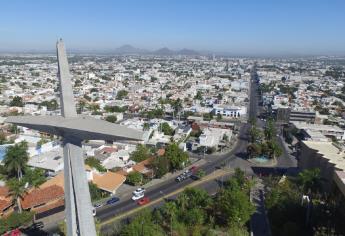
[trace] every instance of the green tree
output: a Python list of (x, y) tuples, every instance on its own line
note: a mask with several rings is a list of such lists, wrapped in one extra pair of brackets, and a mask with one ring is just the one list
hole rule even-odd
[(121, 91), (118, 91), (116, 99), (119, 100), (123, 100), (123, 98), (124, 98), (128, 95), (128, 91), (124, 90), (119, 90)]
[(183, 215), (184, 223), (185, 223), (190, 226), (198, 226), (203, 225), (203, 224), (205, 220), (205, 212), (201, 209), (197, 208), (193, 208), (184, 213), (184, 217)]
[(261, 154), (261, 146), (257, 144), (251, 143), (249, 145), (248, 143), (247, 149), (247, 153), (249, 157), (250, 158), (254, 158)]
[[(276, 141), (272, 140), (271, 140), (265, 143), (267, 147), (262, 147), (262, 154), (264, 154), (271, 158), (275, 158), (281, 156), (282, 154), (282, 150), (278, 143)], [(263, 143), (262, 145), (264, 145)], [(264, 152), (265, 151), (267, 152)]]
[(189, 158), (188, 154), (180, 149), (176, 143), (172, 143), (167, 147), (164, 155), (170, 160), (172, 170), (181, 169), (185, 166)]
[(21, 201), (22, 200), (24, 195), (26, 192), (25, 186), (25, 182), (23, 180), (19, 180), (15, 178), (12, 178), (8, 180), (6, 184), (7, 185), (9, 189), (9, 193), (12, 197), (12, 198), (16, 200), (16, 204), (18, 208), (19, 213), (21, 213), (22, 212)]
[(118, 112), (116, 113), (121, 113), (126, 112), (126, 111), (128, 107), (124, 106), (123, 107), (115, 106), (105, 106), (104, 109), (106, 112), (111, 113)]
[(133, 171), (131, 172), (127, 175), (126, 182), (130, 184), (135, 186), (141, 184), (143, 180), (143, 178), (142, 174), (136, 171)]
[(215, 200), (216, 208), (218, 213), (222, 219), (227, 221), (228, 225), (236, 225), (243, 226), (247, 222), (248, 222), (251, 216), (255, 212), (255, 208), (250, 201), (248, 195), (244, 192), (238, 189), (222, 189), (217, 195)]
[(321, 188), (321, 184), (322, 180), (321, 178), (320, 169), (316, 168), (312, 169), (308, 169), (304, 170), (298, 174), (298, 181), (304, 192), (318, 192)]
[(166, 135), (173, 135), (174, 131), (169, 125), (167, 122), (164, 122), (163, 124), (162, 122), (161, 129), (165, 136)]
[(87, 157), (89, 158), (85, 159), (85, 164), (86, 164), (100, 172), (105, 172), (108, 170), (104, 167), (103, 167), (100, 161), (101, 160), (99, 160), (94, 157)]
[(197, 91), (197, 93), (195, 97), (194, 98), (194, 99), (199, 100), (203, 100), (202, 94), (201, 91)]
[(165, 156), (159, 156), (153, 159), (152, 166), (155, 172), (155, 174), (157, 178), (161, 178), (163, 176), (167, 173), (169, 172), (170, 168), (170, 160)]
[(15, 174), (20, 180), (22, 177), (23, 173), (22, 173), (29, 159), (29, 157), (27, 151), (28, 147), (26, 141), (25, 143), (24, 141), (9, 147), (8, 146), (5, 156), (3, 160), (3, 163), (10, 176)]
[(183, 107), (182, 104), (182, 102), (180, 98), (179, 98), (175, 100), (170, 100), (170, 103), (176, 113), (181, 111)]
[(2, 145), (6, 143), (7, 141), (5, 133), (2, 131), (0, 131), (0, 145)]
[(109, 122), (114, 123), (117, 121), (117, 117), (114, 115), (111, 115), (107, 116), (105, 120)]
[(107, 195), (108, 194), (104, 194), (103, 191), (98, 188), (97, 185), (91, 182), (89, 182), (89, 189), (92, 202), (93, 201), (95, 201), (101, 199)]
[(38, 168), (32, 169), (28, 167), (26, 167), (25, 170), (25, 175), (23, 176), (23, 180), (25, 183), (29, 183), (31, 187), (37, 188), (46, 181), (45, 175), (44, 174), (44, 170)]
[(150, 128), (150, 124), (146, 122), (143, 124), (143, 129), (144, 131), (148, 131)]
[(264, 132), (264, 133), (266, 140), (272, 140), (276, 135), (276, 130), (274, 122), (272, 119), (269, 119), (267, 122)]
[(51, 111), (53, 110), (57, 110), (58, 108), (58, 104), (56, 99), (53, 99), (49, 101), (45, 101), (41, 102), (39, 106), (41, 106), (39, 107), (44, 106), (48, 108), (46, 109)]
[(24, 106), (23, 99), (21, 97), (17, 96), (16, 96), (14, 97), (13, 98), (11, 102), (10, 101), (10, 106), (13, 107), (22, 107)]
[(31, 225), (33, 221), (34, 212), (31, 212), (25, 211), (21, 213), (14, 212), (6, 218), (4, 218), (0, 219), (0, 233), (1, 235), (11, 230), (21, 227), (26, 227)]
[(123, 228), (120, 234), (122, 236), (142, 236), (146, 235), (151, 236), (162, 236), (166, 235), (161, 227), (161, 226), (154, 222), (152, 215), (149, 210), (143, 210), (127, 225)]
[(188, 199), (187, 209), (200, 208), (209, 208), (207, 207), (211, 206), (212, 200), (209, 195), (205, 190), (197, 188), (186, 188), (180, 195), (177, 199), (178, 207), (183, 207), (178, 204), (181, 203), (181, 198), (185, 198)]
[(88, 108), (91, 112), (92, 111), (93, 114), (97, 114), (98, 113), (100, 108), (99, 106), (100, 105), (96, 103), (93, 103), (89, 104)]
[(255, 124), (253, 125), (252, 125), (249, 132), (250, 138), (250, 142), (252, 143), (256, 143), (261, 140), (262, 134), (261, 136), (261, 131), (259, 130)]
[(169, 227), (170, 235), (173, 235), (173, 223), (176, 219), (176, 216), (178, 212), (177, 206), (176, 206), (175, 202), (171, 202), (173, 201), (169, 202), (166, 202), (163, 207), (162, 211), (164, 216), (165, 216), (167, 220), (169, 220), (170, 221), (166, 222)]
[(78, 104), (77, 109), (78, 114), (80, 114), (84, 111), (86, 104), (85, 100), (79, 100)]
[(151, 155), (150, 151), (145, 145), (139, 144), (137, 146), (135, 151), (131, 153), (130, 158), (132, 160), (136, 162), (140, 162), (145, 160), (149, 158)]
[(209, 113), (207, 113), (203, 114), (203, 118), (204, 120), (208, 120), (208, 121), (213, 119), (213, 113), (211, 112)]
[(222, 121), (222, 115), (221, 114), (217, 114), (217, 118), (215, 119), (219, 122), (220, 121)]

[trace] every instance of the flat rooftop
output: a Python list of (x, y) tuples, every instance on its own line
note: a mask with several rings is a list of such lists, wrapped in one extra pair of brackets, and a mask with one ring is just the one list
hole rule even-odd
[(324, 158), (329, 160), (329, 162), (334, 164), (336, 168), (343, 170), (345, 170), (345, 153), (335, 146), (330, 142), (312, 141), (304, 141), (302, 142), (310, 148), (315, 150), (319, 153), (323, 155)]

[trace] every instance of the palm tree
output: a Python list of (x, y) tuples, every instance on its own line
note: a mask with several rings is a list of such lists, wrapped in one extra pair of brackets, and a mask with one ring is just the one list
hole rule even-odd
[(166, 215), (170, 218), (170, 235), (172, 235), (172, 228), (173, 220), (176, 214), (177, 210), (176, 204), (173, 202), (169, 202), (165, 203), (164, 207), (164, 211)]
[(298, 176), (298, 180), (301, 185), (303, 190), (306, 191), (310, 192), (314, 192), (318, 191), (321, 187), (322, 178), (321, 175), (320, 169), (316, 168), (312, 169), (308, 169), (301, 172)]
[(267, 140), (271, 140), (276, 134), (275, 124), (274, 123), (272, 119), (269, 119), (267, 123), (267, 125), (264, 131), (264, 132), (266, 139)]
[(177, 203), (179, 207), (180, 207), (182, 211), (185, 211), (187, 207), (189, 198), (185, 192), (181, 193), (179, 197), (177, 199)]
[(27, 143), (23, 141), (18, 144), (16, 144), (13, 146), (8, 147), (7, 150), (6, 154), (3, 160), (4, 165), (7, 171), (10, 175), (13, 174), (17, 175), (17, 178), (20, 179), (22, 178), (22, 172), (26, 165), (29, 159), (29, 157), (27, 151), (27, 147), (28, 149)]
[(22, 211), (21, 202), (22, 199), (23, 201), (23, 197), (26, 192), (25, 186), (25, 182), (24, 181), (13, 178), (12, 178), (8, 180), (6, 184), (8, 186), (10, 195), (12, 196), (13, 200), (15, 200), (18, 208), (19, 213), (23, 212)]

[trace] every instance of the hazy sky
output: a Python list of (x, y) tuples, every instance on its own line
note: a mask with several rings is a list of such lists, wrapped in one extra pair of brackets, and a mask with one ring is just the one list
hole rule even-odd
[(0, 2), (0, 50), (46, 50), (54, 49), (56, 39), (62, 36), (68, 48), (79, 49), (106, 49), (115, 48), (124, 44), (130, 44), (137, 47), (149, 49), (156, 49), (164, 46), (174, 49), (189, 48), (199, 50), (209, 50), (250, 54), (291, 54), (295, 53), (308, 54), (336, 53), (340, 54), (345, 53), (345, 0), (205, 0), (133, 0), (113, 1), (99, 0), (95, 1), (35, 0), (6, 0)]

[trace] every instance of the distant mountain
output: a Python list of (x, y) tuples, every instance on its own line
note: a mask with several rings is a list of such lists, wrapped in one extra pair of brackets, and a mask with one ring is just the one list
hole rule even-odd
[(143, 54), (148, 53), (148, 51), (143, 49), (136, 48), (130, 45), (126, 44), (127, 45), (124, 45), (120, 47), (115, 49), (114, 52), (114, 53), (119, 54)]
[(162, 55), (171, 55), (175, 54), (175, 52), (166, 47), (162, 48), (161, 48), (153, 52), (153, 54)]
[(166, 47), (162, 48), (161, 48), (155, 51), (153, 51), (153, 54), (160, 55), (200, 55), (200, 53), (194, 50), (184, 48), (184, 49), (176, 51), (170, 49)]
[(200, 55), (200, 53), (194, 50), (184, 48), (184, 49), (177, 51), (176, 53), (180, 55)]

